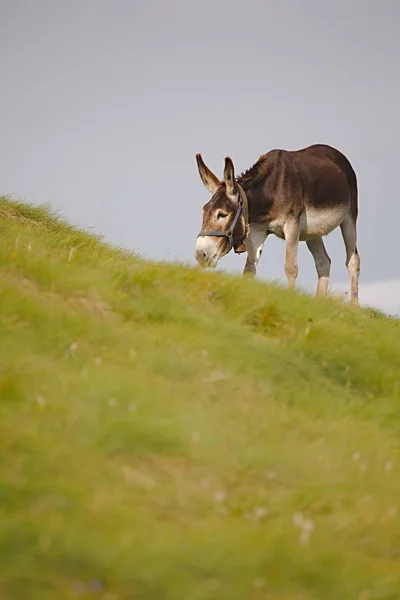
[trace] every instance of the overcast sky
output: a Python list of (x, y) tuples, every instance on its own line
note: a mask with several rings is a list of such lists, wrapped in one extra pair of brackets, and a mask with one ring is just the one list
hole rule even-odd
[[(34, 203), (49, 203), (76, 225), (92, 228), (110, 241), (153, 259), (178, 260), (194, 264), (194, 246), (201, 222), (201, 206), (210, 198), (198, 176), (194, 154), (200, 151), (209, 167), (221, 176), (224, 156), (231, 155), (239, 172), (252, 165), (260, 155), (275, 147), (295, 149), (317, 142), (332, 144), (349, 156), (359, 180), (359, 250), (361, 258), (360, 300), (393, 312), (400, 310), (400, 263), (399, 258), (400, 194), (397, 183), (400, 166), (400, 1), (394, 0), (201, 0), (0, 0), (0, 193)], [(259, 277), (284, 280), (284, 242), (269, 237), (258, 269)], [(332, 259), (332, 288), (348, 289), (343, 243), (338, 229), (325, 242)], [(314, 289), (316, 281), (313, 261), (303, 243), (299, 255), (299, 286)], [(246, 257), (233, 255), (221, 260), (220, 269), (241, 272)]]

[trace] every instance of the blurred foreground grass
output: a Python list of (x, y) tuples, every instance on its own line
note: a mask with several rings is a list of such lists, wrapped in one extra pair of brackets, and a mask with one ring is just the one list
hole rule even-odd
[(396, 600), (400, 599), (400, 323), (375, 311), (355, 309), (330, 298), (318, 300), (264, 283), (167, 264), (154, 264), (105, 245), (94, 237), (73, 229), (44, 210), (0, 200), (0, 600), (47, 600), (54, 599), (149, 600)]

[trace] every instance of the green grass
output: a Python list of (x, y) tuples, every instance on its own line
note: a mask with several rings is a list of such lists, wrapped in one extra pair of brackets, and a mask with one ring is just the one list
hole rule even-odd
[(373, 310), (357, 309), (331, 298), (317, 299), (256, 281), (169, 264), (148, 263), (72, 228), (46, 210), (0, 200), (0, 600), (100, 599), (105, 600), (399, 600), (400, 592), (400, 323)]

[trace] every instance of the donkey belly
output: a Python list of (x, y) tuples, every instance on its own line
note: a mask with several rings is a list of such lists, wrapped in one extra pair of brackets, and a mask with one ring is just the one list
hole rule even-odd
[(341, 224), (348, 213), (348, 206), (340, 206), (331, 208), (317, 209), (309, 207), (302, 213), (300, 219), (300, 241), (306, 241), (315, 238), (325, 236)]

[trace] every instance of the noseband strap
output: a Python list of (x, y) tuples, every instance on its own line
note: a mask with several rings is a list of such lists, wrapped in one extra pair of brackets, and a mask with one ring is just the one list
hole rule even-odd
[[(240, 186), (239, 187), (238, 203), (238, 207), (234, 218), (230, 228), (226, 231), (204, 231), (199, 233), (198, 237), (214, 236), (217, 237), (227, 237), (229, 242), (229, 252), (233, 248), (235, 252), (237, 248), (241, 245), (246, 238), (248, 234), (248, 212), (247, 199), (244, 192)], [(233, 239), (233, 235), (240, 218), (243, 215), (245, 223), (245, 230), (244, 235), (238, 243), (234, 245)]]

